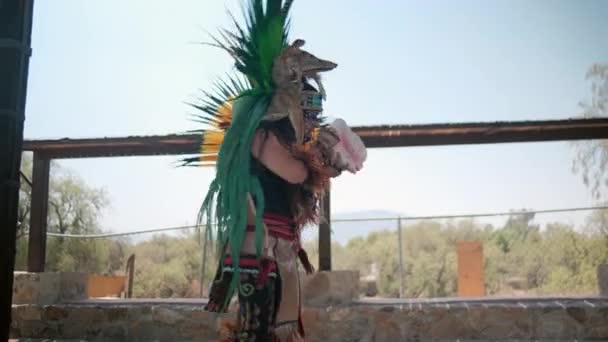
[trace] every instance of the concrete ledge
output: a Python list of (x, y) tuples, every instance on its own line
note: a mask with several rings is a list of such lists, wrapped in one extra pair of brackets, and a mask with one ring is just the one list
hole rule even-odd
[(87, 298), (87, 274), (74, 272), (46, 272), (42, 273), (14, 272), (13, 299), (13, 304), (52, 304), (76, 300), (83, 300)]
[[(421, 300), (401, 301), (395, 304), (366, 301), (345, 305), (326, 307), (306, 307), (303, 312), (308, 341), (373, 341), (480, 340), (608, 340), (608, 300), (603, 298), (529, 298), (522, 301), (518, 299), (478, 300)], [(108, 300), (46, 306), (40, 305), (13, 305), (12, 338), (80, 339), (93, 340), (164, 341), (217, 341), (215, 330), (217, 316), (203, 311), (204, 301), (181, 301), (173, 305), (167, 301), (131, 301), (127, 304), (120, 300)]]

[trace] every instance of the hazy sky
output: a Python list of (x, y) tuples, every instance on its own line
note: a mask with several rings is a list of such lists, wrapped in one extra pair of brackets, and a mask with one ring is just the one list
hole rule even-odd
[[(411, 1), (299, 0), (293, 7), (292, 38), (305, 38), (307, 51), (338, 63), (339, 67), (324, 77), (328, 95), (325, 114), (344, 118), (350, 125), (361, 125), (569, 118), (577, 114), (577, 104), (589, 95), (589, 85), (584, 78), (587, 68), (595, 62), (608, 62), (608, 1)], [(37, 0), (35, 7), (25, 138), (96, 137), (177, 133), (196, 127), (187, 117), (193, 111), (183, 103), (231, 68), (231, 59), (222, 51), (196, 43), (207, 39), (206, 32), (229, 24), (226, 8), (234, 8), (235, 1)], [(361, 174), (341, 176), (333, 185), (332, 212), (338, 213), (366, 210), (386, 210), (412, 215), (451, 214), (529, 208), (539, 209), (593, 205), (587, 190), (570, 168), (575, 151), (570, 144), (562, 142), (421, 148), (373, 149)], [(89, 159), (59, 162), (77, 172), (91, 185), (106, 188), (113, 204), (104, 217), (104, 228), (119, 232), (192, 223), (212, 175), (211, 170), (174, 168), (175, 157)], [(544, 217), (575, 222), (581, 215), (569, 214)]]

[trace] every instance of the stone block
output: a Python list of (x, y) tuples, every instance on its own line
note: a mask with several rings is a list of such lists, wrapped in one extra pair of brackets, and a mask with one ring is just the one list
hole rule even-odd
[(511, 304), (503, 306), (491, 306), (487, 308), (472, 308), (469, 310), (470, 314), (468, 323), (477, 334), (489, 340), (504, 338), (513, 339), (530, 339), (533, 332), (533, 323), (527, 309)]
[(598, 307), (600, 308), (587, 309), (585, 318), (584, 327), (585, 333), (583, 337), (587, 339), (594, 340), (608, 340), (608, 307)]
[(456, 336), (457, 337), (468, 336), (470, 331), (464, 319), (462, 318), (466, 317), (466, 310), (462, 308), (455, 308), (449, 309), (442, 307), (435, 307), (428, 311), (427, 316), (428, 318), (427, 323), (429, 328), (428, 335), (431, 338), (435, 340), (448, 340)]
[(397, 313), (393, 312), (380, 311), (373, 315), (374, 325), (374, 335), (373, 340), (376, 342), (381, 342), (402, 341), (403, 337), (401, 333), (401, 329), (398, 320), (396, 319)]
[(133, 306), (123, 305), (118, 305), (120, 306), (115, 306), (107, 308), (103, 308), (105, 313), (107, 318), (106, 318), (108, 322), (122, 321), (128, 319), (129, 315), (129, 311), (132, 307)]
[(350, 304), (355, 299), (359, 297), (359, 271), (342, 270), (340, 271), (322, 271), (303, 277), (302, 286), (303, 301), (306, 305), (315, 306), (337, 305), (344, 304)]
[(170, 325), (173, 325), (184, 320), (184, 316), (179, 308), (175, 309), (168, 307), (164, 307), (160, 306), (158, 307), (154, 307), (152, 311), (152, 316), (154, 321)]
[(378, 295), (378, 288), (377, 281), (373, 280), (363, 280), (361, 281), (360, 282), (361, 294), (366, 297), (374, 297)]
[(73, 301), (83, 300), (88, 298), (87, 290), (88, 278), (88, 274), (80, 272), (59, 272), (60, 277), (59, 300), (60, 302)]
[(33, 273), (25, 272), (14, 272), (13, 297), (12, 304), (36, 304), (45, 305), (54, 304), (67, 301), (86, 299), (86, 281), (87, 275), (84, 273), (68, 272), (70, 273), (54, 272)]
[(39, 274), (34, 273), (20, 272), (14, 272), (13, 288), (12, 301), (13, 304), (19, 304), (38, 303), (38, 290)]
[(59, 293), (60, 283), (60, 278), (58, 273), (42, 273), (14, 272), (13, 293), (13, 304), (52, 304), (57, 302)]
[[(99, 324), (106, 321), (106, 312), (103, 307), (95, 306), (82, 306), (77, 309), (70, 310), (69, 313), (68, 320), (76, 322), (81, 325), (94, 325)], [(133, 311), (137, 311), (135, 307)]]
[(574, 316), (570, 315), (567, 311), (562, 308), (549, 308), (537, 311), (536, 323), (534, 327), (535, 331), (535, 335), (532, 337), (539, 337), (565, 340), (570, 339), (574, 340), (578, 337), (583, 335), (584, 329), (584, 320), (582, 325), (580, 321), (580, 315)]
[(43, 314), (44, 320), (49, 321), (59, 321), (63, 320), (68, 317), (68, 310), (66, 307), (58, 306), (46, 306), (43, 311)]
[(20, 305), (13, 305), (12, 310), (12, 319), (13, 323), (17, 322), (28, 321), (36, 321), (42, 319), (42, 311), (40, 306), (27, 304)]

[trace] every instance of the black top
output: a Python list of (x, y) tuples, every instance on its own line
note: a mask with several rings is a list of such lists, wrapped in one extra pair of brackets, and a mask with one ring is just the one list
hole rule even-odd
[[(264, 195), (265, 206), (264, 213), (273, 213), (290, 217), (294, 217), (291, 208), (291, 197), (295, 187), (297, 186), (286, 181), (259, 162), (256, 158), (252, 157), (251, 164), (251, 170), (252, 174), (257, 175), (260, 181)], [(273, 122), (265, 122), (260, 125), (261, 128), (273, 132), (283, 143), (289, 143), (295, 140), (295, 135), (288, 119), (284, 119)]]
[(268, 169), (256, 159), (252, 157), (252, 171), (259, 179), (263, 190), (265, 206), (264, 213), (272, 213), (292, 217), (291, 202), (292, 185)]

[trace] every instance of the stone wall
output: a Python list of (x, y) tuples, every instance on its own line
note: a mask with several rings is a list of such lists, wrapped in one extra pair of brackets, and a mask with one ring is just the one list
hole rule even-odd
[[(378, 341), (477, 340), (485, 341), (508, 340), (608, 340), (608, 297), (570, 298), (532, 298), (524, 299), (506, 298), (407, 300), (375, 299), (357, 299), (359, 291), (359, 277), (357, 272), (340, 271), (336, 272), (320, 272), (304, 278), (302, 284), (305, 305), (303, 316), (308, 341)], [(106, 341), (217, 341), (216, 330), (218, 316), (204, 311), (204, 300), (86, 300), (86, 273), (16, 273), (11, 337), (23, 339), (48, 339)]]
[[(303, 314), (309, 341), (412, 341), (469, 339), (482, 340), (583, 340), (587, 339), (608, 340), (608, 300), (597, 298), (581, 299), (532, 299), (524, 301), (502, 300), (464, 301), (460, 300), (444, 301), (403, 301), (399, 303), (382, 303), (358, 302), (324, 308), (318, 307), (305, 307)], [(179, 303), (143, 302), (131, 301), (131, 303), (108, 302), (52, 305), (14, 305), (13, 312), (12, 337), (17, 338), (79, 339), (117, 341), (215, 341), (216, 315), (203, 311), (203, 302)]]

